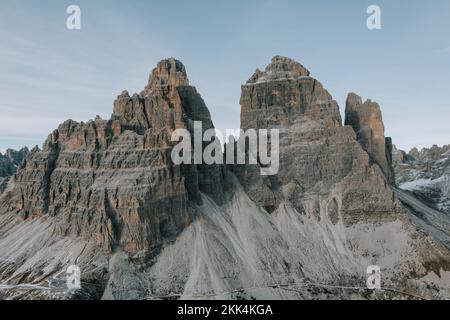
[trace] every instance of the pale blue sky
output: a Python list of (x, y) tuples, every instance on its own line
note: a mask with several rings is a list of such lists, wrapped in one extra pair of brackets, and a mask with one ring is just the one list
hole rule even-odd
[[(109, 119), (115, 97), (123, 90), (140, 93), (146, 83), (150, 72), (159, 60), (174, 56), (185, 64), (191, 82), (202, 95), (211, 111), (216, 128), (239, 128), (239, 107), (240, 87), (252, 74), (256, 68), (264, 68), (275, 54), (292, 57), (306, 66), (316, 78), (320, 80), (338, 102), (343, 112), (346, 94), (351, 91), (381, 103), (387, 133), (401, 149), (450, 143), (450, 0), (418, 1), (404, 0), (378, 1), (374, 0), (332, 1), (266, 1), (262, 0), (220, 1), (98, 1), (67, 1), (3, 0), (0, 4), (0, 151), (25, 145), (41, 145), (47, 135), (66, 119), (85, 121), (98, 115)], [(366, 27), (366, 9), (371, 4), (378, 4), (382, 11), (382, 31), (369, 31)], [(71, 4), (80, 5), (82, 12), (82, 28), (79, 32), (66, 29), (66, 8)]]

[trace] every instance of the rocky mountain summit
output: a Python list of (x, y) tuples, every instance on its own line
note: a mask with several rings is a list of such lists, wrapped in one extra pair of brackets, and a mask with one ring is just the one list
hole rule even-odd
[(393, 160), (398, 184), (398, 188), (395, 189), (397, 194), (404, 205), (412, 220), (423, 230), (450, 248), (450, 163), (449, 159), (450, 151), (450, 146), (445, 146), (441, 148), (436, 145), (431, 148), (425, 148), (420, 151), (416, 148), (407, 153), (394, 147)]
[[(416, 228), (390, 186), (392, 180), (390, 141), (385, 139), (380, 108), (371, 101), (364, 103), (355, 95), (349, 96), (344, 127), (336, 102), (320, 82), (313, 78), (305, 67), (289, 58), (276, 56), (264, 71), (258, 70), (241, 89), (241, 129), (278, 129), (280, 133), (279, 172), (268, 177), (260, 174), (261, 164), (220, 165), (192, 164), (175, 165), (170, 158), (175, 144), (170, 138), (175, 129), (194, 130), (194, 121), (201, 121), (203, 130), (214, 128), (209, 111), (200, 95), (190, 84), (184, 65), (173, 58), (161, 61), (153, 71), (143, 92), (131, 96), (125, 91), (116, 98), (110, 120), (97, 118), (86, 123), (67, 120), (48, 136), (42, 150), (29, 154), (0, 198), (0, 298), (174, 299), (196, 299), (221, 298), (225, 299), (396, 298), (450, 298), (450, 252), (441, 241)], [(67, 266), (80, 266), (82, 288), (74, 293), (64, 288)], [(378, 291), (367, 290), (366, 271), (371, 264), (382, 268), (383, 289)]]

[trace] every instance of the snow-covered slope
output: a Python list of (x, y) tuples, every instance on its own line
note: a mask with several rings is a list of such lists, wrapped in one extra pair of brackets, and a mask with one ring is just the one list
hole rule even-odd
[[(5, 191), (0, 196), (0, 298), (64, 298), (79, 297), (95, 299), (214, 299), (383, 298), (450, 298), (450, 251), (412, 223), (390, 187), (389, 162), (391, 158), (378, 107), (366, 108), (358, 103), (355, 107), (359, 110), (348, 126), (343, 126), (338, 106), (326, 89), (298, 63), (288, 58), (276, 56), (263, 72), (257, 71), (242, 89), (241, 104), (241, 128), (246, 129), (279, 129), (279, 149), (279, 171), (273, 176), (262, 176), (260, 164), (232, 165), (175, 165), (170, 156), (173, 144), (168, 141), (175, 128), (193, 129), (192, 121), (201, 121), (205, 128), (214, 128), (208, 109), (195, 88), (190, 86), (184, 66), (175, 59), (162, 60), (154, 70), (144, 92), (131, 96), (126, 91), (116, 98), (112, 119), (78, 123), (70, 120), (63, 123), (47, 139), (42, 150), (31, 154), (9, 182)], [(366, 289), (367, 268), (372, 265), (381, 267), (382, 289), (374, 291)], [(81, 290), (69, 292), (66, 285), (68, 267), (77, 265), (81, 272)], [(365, 123), (363, 129), (355, 126), (360, 120)]]

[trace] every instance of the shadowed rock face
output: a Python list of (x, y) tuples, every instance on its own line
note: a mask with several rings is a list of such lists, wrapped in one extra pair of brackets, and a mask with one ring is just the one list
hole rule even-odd
[(395, 177), (392, 165), (392, 140), (389, 138), (385, 138), (381, 110), (378, 104), (369, 100), (363, 103), (361, 97), (351, 92), (347, 97), (345, 115), (345, 125), (352, 126), (356, 133), (358, 140), (369, 155), (372, 163), (376, 164), (380, 167), (390, 184), (395, 184)]
[(3, 156), (0, 152), (0, 194), (5, 190), (7, 183), (9, 179), (17, 170), (29, 153), (29, 149), (25, 147), (18, 151), (10, 149), (7, 150)]
[(48, 215), (56, 217), (61, 221), (58, 236), (78, 236), (87, 241), (94, 241), (106, 252), (113, 252), (118, 249), (133, 253), (152, 249), (166, 239), (173, 238), (193, 220), (189, 210), (189, 202), (201, 204), (200, 192), (211, 195), (220, 204), (223, 193), (220, 168), (216, 166), (173, 165), (170, 158), (173, 144), (170, 140), (173, 130), (180, 128), (192, 129), (192, 121), (202, 121), (204, 130), (213, 127), (209, 112), (195, 88), (190, 86), (183, 64), (175, 59), (163, 60), (152, 73), (148, 85), (141, 95), (130, 96), (125, 91), (115, 100), (113, 114), (110, 120), (95, 119), (86, 123), (79, 123), (69, 120), (64, 123), (47, 138), (42, 151), (34, 153), (28, 158), (14, 180), (14, 187), (2, 200), (0, 206), (2, 212), (15, 212), (24, 219), (33, 219)]

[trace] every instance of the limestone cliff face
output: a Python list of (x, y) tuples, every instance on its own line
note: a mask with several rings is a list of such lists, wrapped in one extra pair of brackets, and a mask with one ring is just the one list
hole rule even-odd
[[(392, 192), (382, 176), (371, 164), (367, 153), (361, 148), (351, 127), (343, 127), (338, 106), (331, 96), (316, 79), (309, 76), (309, 71), (291, 59), (276, 56), (264, 72), (257, 71), (246, 84), (242, 86), (241, 107), (241, 127), (245, 129), (249, 128), (262, 129), (280, 129), (280, 170), (277, 175), (267, 178), (260, 177), (258, 168), (248, 166), (244, 169), (238, 170), (237, 174), (250, 196), (269, 211), (273, 211), (285, 198), (301, 213), (325, 217), (336, 222), (341, 219), (349, 223), (362, 219), (368, 219), (370, 215), (384, 214), (388, 217), (401, 211), (399, 203), (394, 199)], [(385, 146), (383, 134), (383, 155)]]
[(5, 154), (3, 156), (0, 152), (0, 195), (4, 191), (10, 178), (17, 170), (29, 153), (29, 149), (25, 147), (18, 151), (10, 149), (6, 150)]
[(189, 84), (184, 66), (174, 59), (161, 61), (152, 73), (148, 85), (141, 95), (136, 94), (130, 97), (125, 91), (115, 100), (113, 114), (110, 120), (95, 119), (83, 124), (69, 120), (62, 124), (46, 140), (42, 151), (33, 153), (26, 161), (14, 179), (14, 186), (1, 201), (0, 207), (2, 212), (15, 212), (24, 219), (33, 219), (48, 216), (56, 217), (60, 222), (57, 234), (63, 236), (77, 236), (87, 241), (95, 241), (107, 254), (119, 249), (132, 253), (154, 249), (166, 239), (174, 237), (193, 220), (188, 208), (190, 202), (201, 204), (200, 192), (210, 195), (220, 203), (222, 195), (221, 170), (218, 166), (173, 165), (170, 158), (173, 144), (170, 140), (173, 129), (184, 128), (191, 130), (193, 121), (202, 121), (205, 130), (213, 126), (209, 112), (199, 94)]
[(378, 165), (387, 179), (391, 184), (395, 184), (395, 177), (392, 165), (392, 140), (389, 138), (385, 138), (385, 131), (380, 106), (375, 102), (368, 100), (363, 103), (361, 97), (351, 92), (347, 97), (345, 115), (345, 125), (352, 126), (356, 133), (358, 140), (369, 155), (372, 162)]

